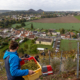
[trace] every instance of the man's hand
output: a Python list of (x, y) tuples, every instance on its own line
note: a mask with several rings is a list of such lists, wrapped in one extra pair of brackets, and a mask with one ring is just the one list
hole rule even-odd
[(21, 58), (21, 60), (24, 60), (26, 58)]
[(35, 73), (35, 72), (31, 70), (30, 69), (28, 74), (30, 75)]

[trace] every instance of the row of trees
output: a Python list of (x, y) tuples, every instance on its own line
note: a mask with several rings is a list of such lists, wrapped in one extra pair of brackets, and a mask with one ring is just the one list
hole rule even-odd
[(0, 27), (4, 28), (9, 27), (11, 27), (11, 25), (17, 23), (21, 23), (26, 22), (26, 19), (18, 20), (19, 19), (15, 20), (14, 19), (12, 20), (8, 20), (2, 19), (4, 20), (0, 21)]
[(49, 14), (45, 15), (42, 15), (41, 18), (50, 18), (57, 17), (57, 14)]

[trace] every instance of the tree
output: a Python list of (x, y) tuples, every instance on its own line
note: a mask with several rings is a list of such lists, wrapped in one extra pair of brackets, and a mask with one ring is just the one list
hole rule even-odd
[(31, 44), (30, 47), (30, 54), (37, 54), (38, 53), (37, 46), (36, 44)]
[(45, 30), (46, 33), (48, 33), (48, 30)]
[(35, 41), (36, 40), (31, 40), (31, 44), (32, 42), (34, 45)]
[(73, 38), (77, 38), (77, 36), (75, 35), (72, 36)]
[(33, 24), (31, 22), (31, 29), (33, 29)]
[(24, 38), (24, 39), (23, 43), (24, 42), (28, 40), (28, 38)]
[(25, 24), (23, 21), (21, 24), (22, 27), (26, 25)]
[(16, 25), (16, 29), (21, 28), (21, 26)]
[(25, 43), (24, 46), (24, 50), (27, 51), (28, 49), (28, 44)]
[(65, 33), (65, 31), (62, 27), (62, 29), (60, 29), (60, 33), (63, 34)]
[(21, 48), (19, 49), (19, 53), (25, 54), (24, 53), (24, 52), (23, 48)]

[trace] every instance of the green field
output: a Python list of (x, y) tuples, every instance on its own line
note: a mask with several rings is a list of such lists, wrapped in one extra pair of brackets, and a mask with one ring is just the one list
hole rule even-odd
[[(63, 29), (61, 28), (67, 29), (71, 29), (72, 30), (73, 29), (79, 31), (80, 29), (80, 23), (39, 23), (33, 22), (33, 26), (34, 28), (38, 28), (42, 29), (40, 28), (47, 29)], [(31, 28), (31, 22), (25, 22), (26, 26), (23, 28)], [(16, 25), (21, 25), (19, 24), (13, 24), (12, 27), (16, 27)]]
[(80, 20), (80, 16), (73, 16), (76, 18), (79, 20)]
[(60, 50), (66, 50), (77, 49), (77, 41), (75, 40), (61, 40), (61, 43)]

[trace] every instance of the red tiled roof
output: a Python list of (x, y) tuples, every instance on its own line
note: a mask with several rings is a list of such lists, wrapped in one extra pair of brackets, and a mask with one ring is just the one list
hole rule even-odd
[(35, 35), (29, 35), (28, 38), (35, 38)]
[(26, 35), (25, 34), (21, 34), (21, 36), (26, 37)]
[(67, 35), (66, 38), (70, 38), (70, 35)]
[(75, 35), (75, 33), (71, 32), (70, 33), (71, 36)]
[(48, 42), (52, 42), (52, 39), (40, 38), (39, 38), (35, 41), (41, 41)]
[(60, 35), (63, 36), (67, 36), (64, 34)]

